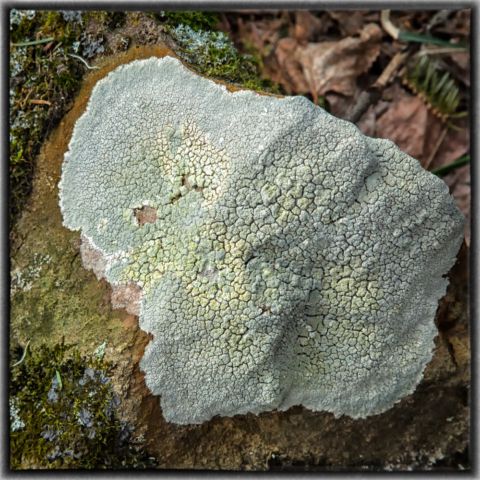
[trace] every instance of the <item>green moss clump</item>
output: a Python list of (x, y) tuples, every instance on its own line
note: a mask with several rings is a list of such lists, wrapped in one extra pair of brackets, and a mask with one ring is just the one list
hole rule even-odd
[(169, 32), (179, 45), (180, 49), (177, 53), (188, 62), (191, 66), (204, 75), (215, 78), (253, 90), (262, 91), (277, 94), (281, 92), (279, 86), (268, 79), (261, 79), (257, 71), (258, 61), (252, 56), (239, 54), (233, 44), (223, 32), (202, 31), (202, 30), (195, 31), (190, 27), (182, 24), (175, 28), (167, 27)]
[(133, 428), (118, 420), (115, 413), (119, 400), (114, 393), (112, 383), (108, 376), (111, 365), (103, 360), (102, 356), (81, 357), (75, 349), (68, 354), (73, 346), (62, 343), (52, 347), (42, 346), (36, 351), (29, 350), (22, 362), (16, 365), (24, 351), (19, 347), (13, 351), (10, 380), (10, 468), (16, 469), (143, 468), (153, 465), (128, 439)]
[(218, 31), (217, 25), (219, 21), (218, 13), (212, 12), (185, 11), (163, 11), (159, 12), (149, 12), (150, 16), (163, 23), (166, 22), (168, 26), (176, 27), (182, 24), (189, 27), (196, 32), (200, 30), (212, 31)]

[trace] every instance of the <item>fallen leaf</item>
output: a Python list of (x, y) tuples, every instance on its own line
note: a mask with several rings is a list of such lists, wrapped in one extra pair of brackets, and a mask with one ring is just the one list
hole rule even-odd
[(278, 20), (266, 21), (250, 22), (245, 25), (246, 30), (250, 29), (250, 33), (249, 37), (253, 43), (256, 48), (263, 53), (267, 45), (275, 43), (278, 39), (279, 35), (278, 31), (282, 24), (284, 20), (280, 19)]
[(353, 106), (357, 103), (359, 97), (362, 91), (362, 89), (355, 85), (354, 93), (350, 96), (346, 96), (332, 91), (326, 93), (325, 96), (330, 105), (330, 113), (337, 118), (346, 119), (348, 114)]
[(455, 66), (453, 72), (455, 73), (455, 77), (462, 82), (467, 86), (471, 86), (470, 79), (471, 81), (470, 62), (470, 53), (455, 53), (448, 56), (450, 60)]
[(295, 12), (295, 21), (294, 38), (300, 43), (304, 43), (315, 40), (319, 35), (324, 34), (332, 23), (331, 21), (328, 23), (313, 15), (308, 10), (299, 10)]
[(283, 84), (289, 93), (299, 94), (309, 92), (309, 86), (306, 80), (301, 66), (295, 58), (295, 53), (299, 45), (295, 39), (289, 38), (284, 38), (279, 41), (275, 50), (275, 58), (279, 68), (276, 73), (272, 72), (272, 81)]
[(471, 226), (471, 211), (470, 207), (471, 203), (471, 174), (470, 165), (468, 164), (463, 166), (442, 178), (450, 189), (450, 192), (453, 196), (458, 207), (466, 217), (465, 234), (465, 239), (468, 246), (470, 246)]
[[(459, 132), (452, 129), (448, 129), (447, 133), (430, 165), (429, 170), (433, 170), (449, 164), (468, 153), (470, 149), (470, 131), (468, 119), (458, 119), (452, 122), (463, 129)], [(428, 123), (428, 134), (425, 141), (424, 156), (429, 156), (432, 149), (438, 138), (443, 127), (440, 120), (432, 115), (433, 118)]]
[(470, 9), (464, 9), (456, 12), (455, 16), (453, 18), (449, 18), (445, 23), (445, 27), (436, 29), (437, 32), (446, 33), (453, 35), (463, 35), (465, 36), (470, 35), (471, 13)]
[(365, 135), (376, 138), (377, 121), (390, 107), (390, 103), (382, 100), (381, 100), (375, 105), (371, 105), (367, 111), (356, 124), (357, 128)]
[(328, 15), (337, 22), (341, 33), (342, 37), (350, 36), (358, 34), (362, 29), (366, 21), (365, 16), (366, 11), (327, 11)]
[(428, 110), (423, 101), (419, 98), (405, 91), (401, 86), (395, 84), (385, 90), (384, 95), (392, 97), (392, 102), (388, 110), (377, 120), (376, 127), (376, 134), (377, 138), (381, 138), (388, 139), (395, 143), (399, 148), (412, 157), (419, 159), (423, 157), (425, 142), (425, 135), (427, 130)]
[[(300, 64), (304, 78), (314, 99), (328, 91), (333, 91), (348, 96), (352, 96), (355, 90), (357, 77), (361, 74), (368, 71), (380, 52), (380, 40), (383, 32), (378, 25), (372, 23), (365, 26), (361, 33), (359, 38), (348, 37), (336, 42), (311, 43), (298, 46), (294, 53), (294, 59)], [(300, 83), (304, 89), (304, 84)]]

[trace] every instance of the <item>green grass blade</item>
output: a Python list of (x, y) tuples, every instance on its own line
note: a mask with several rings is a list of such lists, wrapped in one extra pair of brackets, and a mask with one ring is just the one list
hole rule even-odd
[(398, 38), (400, 40), (412, 42), (423, 43), (428, 43), (436, 45), (459, 49), (468, 50), (468, 47), (461, 45), (457, 44), (453, 44), (447, 41), (432, 37), (418, 34), (406, 31), (401, 31)]
[(470, 161), (470, 154), (468, 154), (456, 160), (450, 164), (444, 166), (431, 171), (431, 173), (432, 173), (438, 176), (443, 176), (460, 167), (469, 163)]
[(17, 47), (35, 45), (49, 42), (54, 40), (54, 37), (50, 37), (43, 39), (39, 40), (26, 42), (22, 43), (11, 43), (11, 46), (15, 46)]

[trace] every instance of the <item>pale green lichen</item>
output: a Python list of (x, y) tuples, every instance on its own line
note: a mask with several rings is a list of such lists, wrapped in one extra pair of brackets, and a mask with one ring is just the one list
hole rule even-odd
[(113, 71), (94, 88), (85, 114), (78, 121), (65, 159), (60, 186), (60, 204), (66, 227), (82, 230), (84, 263), (119, 289), (134, 284), (143, 290), (131, 300), (140, 303), (140, 327), (154, 336), (141, 363), (151, 393), (162, 396), (162, 410), (167, 420), (178, 423), (199, 423), (216, 415), (230, 415), (286, 408), (299, 404), (357, 418), (385, 411), (415, 389), (432, 354), (436, 329), (433, 320), (439, 298), (445, 293), (447, 281), (442, 277), (452, 265), (461, 242), (464, 220), (444, 184), (388, 141), (365, 138), (353, 125), (330, 116), (304, 98), (276, 98), (244, 91), (229, 93), (226, 88), (189, 72), (178, 60), (169, 57), (135, 62)]

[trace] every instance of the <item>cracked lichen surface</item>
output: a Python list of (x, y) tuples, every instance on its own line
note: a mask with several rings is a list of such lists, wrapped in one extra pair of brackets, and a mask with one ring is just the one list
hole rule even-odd
[(179, 424), (200, 423), (216, 415), (254, 413), (301, 404), (315, 411), (325, 410), (358, 418), (386, 411), (416, 388), (431, 357), (436, 329), (433, 316), (448, 283), (442, 276), (452, 267), (463, 237), (464, 220), (444, 184), (389, 141), (366, 138), (352, 124), (336, 119), (303, 97), (277, 98), (246, 91), (228, 92), (226, 87), (192, 73), (174, 58), (152, 58), (121, 66), (97, 83), (84, 115), (78, 120), (64, 162), (60, 187), (60, 203), (66, 227), (81, 232), (101, 255), (107, 279), (114, 284), (137, 283), (143, 291), (139, 326), (154, 336), (141, 363), (150, 392), (160, 396), (165, 419)]

